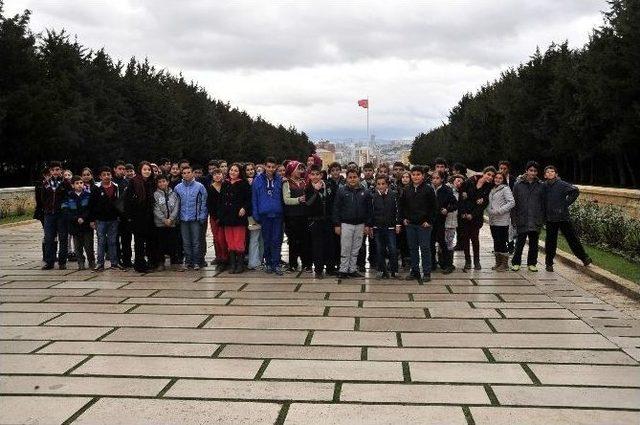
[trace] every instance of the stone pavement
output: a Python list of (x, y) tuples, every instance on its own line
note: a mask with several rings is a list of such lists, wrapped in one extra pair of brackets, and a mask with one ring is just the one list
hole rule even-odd
[[(40, 271), (40, 224), (0, 228), (0, 423), (58, 424), (237, 423), (274, 424), (640, 424), (640, 321), (597, 298), (558, 273), (491, 273), (488, 251), (482, 272), (435, 274), (431, 283), (361, 279), (316, 281), (307, 273), (280, 278), (255, 272), (235, 276), (208, 270), (197, 272), (168, 272), (143, 275), (134, 272)], [(485, 232), (483, 246), (491, 246)]]

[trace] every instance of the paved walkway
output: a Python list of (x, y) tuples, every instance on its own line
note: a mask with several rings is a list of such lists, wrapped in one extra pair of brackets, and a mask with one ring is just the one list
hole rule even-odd
[(307, 424), (636, 424), (640, 423), (640, 320), (631, 318), (556, 273), (492, 273), (488, 256), (483, 258), (486, 271), (436, 275), (430, 284), (362, 279), (314, 281), (309, 274), (279, 278), (258, 273), (216, 275), (215, 271), (139, 274), (132, 272), (40, 271), (39, 225), (0, 228), (0, 422), (39, 424), (202, 424), (206, 423)]

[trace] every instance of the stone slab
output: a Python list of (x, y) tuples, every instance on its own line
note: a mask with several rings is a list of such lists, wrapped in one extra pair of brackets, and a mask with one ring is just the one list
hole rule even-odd
[(412, 381), (420, 382), (475, 383), (507, 383), (528, 384), (533, 383), (520, 365), (516, 364), (450, 363), (428, 363), (410, 362), (409, 366)]
[(47, 326), (69, 326), (92, 325), (104, 325), (118, 327), (144, 327), (179, 328), (181, 327), (192, 328), (196, 327), (206, 319), (207, 315), (177, 315), (143, 314), (116, 314), (94, 313), (67, 313), (47, 323)]
[(38, 351), (38, 353), (81, 354), (107, 355), (172, 356), (197, 357), (210, 357), (220, 345), (217, 344), (157, 343), (115, 342), (86, 342), (55, 342)]
[(358, 347), (333, 347), (311, 346), (264, 345), (245, 345), (235, 344), (225, 346), (218, 356), (221, 358), (233, 357), (244, 358), (257, 358), (262, 359), (266, 358), (277, 359), (306, 359), (329, 360), (359, 360), (361, 357), (361, 349)]
[(608, 410), (593, 410), (537, 408), (479, 407), (471, 407), (470, 409), (476, 425), (511, 425), (516, 424), (539, 425), (591, 425), (595, 424), (618, 425), (627, 425), (640, 423), (640, 412), (635, 412)]
[(371, 384), (345, 383), (342, 387), (339, 401), (362, 402), (406, 403), (435, 404), (491, 404), (484, 387), (480, 385), (440, 385), (404, 384)]
[(611, 388), (557, 387), (539, 386), (535, 387), (517, 386), (493, 386), (494, 391), (501, 405), (577, 407), (637, 409), (640, 401), (640, 389)]
[(387, 332), (374, 332), (352, 331), (316, 331), (312, 337), (311, 344), (316, 345), (360, 346), (397, 346), (397, 339), (395, 333)]
[(386, 381), (403, 381), (403, 376), (401, 363), (383, 362), (359, 361), (333, 361), (311, 360), (272, 360), (263, 374), (263, 378), (318, 380), (343, 380)]
[(293, 400), (329, 401), (333, 399), (334, 383), (291, 382), (257, 381), (225, 380), (201, 380), (179, 379), (164, 396), (167, 397), (177, 397), (215, 399), (253, 399), (276, 400)]
[(7, 394), (49, 394), (110, 396), (155, 396), (169, 383), (169, 379), (118, 378), (86, 377), (60, 376), (0, 376), (0, 392)]
[(209, 329), (165, 328), (121, 328), (104, 338), (105, 341), (163, 342), (189, 342), (212, 343), (233, 343), (256, 344), (303, 344), (308, 334), (308, 331), (288, 330), (284, 331), (280, 330)]
[(0, 424), (5, 425), (25, 424), (34, 425), (44, 425), (61, 424), (91, 400), (91, 398), (85, 397), (55, 397), (33, 396), (0, 396), (0, 404), (3, 412), (0, 416)]

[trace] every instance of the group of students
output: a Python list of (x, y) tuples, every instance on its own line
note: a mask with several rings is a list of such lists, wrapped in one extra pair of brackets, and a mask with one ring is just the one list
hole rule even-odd
[[(303, 163), (291, 159), (280, 164), (270, 156), (262, 164), (209, 161), (206, 171), (183, 160), (175, 163), (163, 158), (158, 165), (144, 161), (135, 168), (121, 161), (99, 169), (96, 182), (89, 167), (76, 176), (53, 160), (43, 172), (43, 181), (36, 185), (36, 215), (44, 224), (43, 269), (66, 268), (70, 238), (79, 269), (104, 270), (107, 255), (112, 269), (134, 268), (138, 273), (165, 269), (167, 257), (173, 267), (182, 270), (206, 268), (207, 233), (210, 228), (216, 255), (210, 264), (230, 273), (242, 273), (247, 268), (283, 275), (283, 266), (290, 271), (314, 272), (317, 279), (331, 274), (341, 278), (362, 277), (367, 258), (378, 279), (399, 278), (399, 265), (411, 268), (405, 279), (428, 282), (438, 266), (445, 275), (454, 271), (454, 250), (464, 251), (464, 270), (481, 270), (479, 232), (485, 221), (489, 221), (496, 271), (520, 270), (523, 247), (529, 241), (527, 268), (537, 272), (538, 238), (542, 226), (546, 224), (546, 269), (552, 272), (559, 230), (564, 234), (575, 255), (587, 265), (591, 262), (571, 225), (568, 208), (578, 197), (578, 188), (560, 179), (555, 166), (544, 167), (544, 181), (538, 178), (540, 165), (530, 160), (521, 176), (513, 177), (508, 160), (485, 168), (480, 174), (467, 177), (466, 167), (458, 163), (449, 168), (444, 158), (436, 158), (433, 169), (416, 165), (409, 168), (402, 163), (357, 166), (332, 163), (324, 171), (321, 159), (314, 153)], [(285, 233), (289, 249), (287, 263), (281, 260), (281, 249)], [(94, 255), (94, 231), (97, 236), (97, 255)]]

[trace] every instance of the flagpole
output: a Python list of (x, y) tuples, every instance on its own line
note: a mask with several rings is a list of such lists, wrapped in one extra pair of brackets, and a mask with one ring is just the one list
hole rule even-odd
[(366, 116), (367, 122), (367, 145), (370, 149), (370, 140), (369, 121), (369, 111), (370, 107), (369, 98), (367, 94), (367, 118)]

